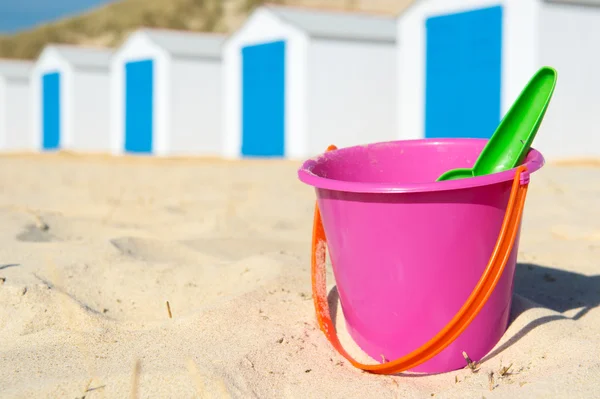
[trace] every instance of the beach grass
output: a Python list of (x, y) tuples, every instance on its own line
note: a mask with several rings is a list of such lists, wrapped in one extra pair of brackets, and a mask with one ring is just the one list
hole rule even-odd
[(326, 8), (332, 9), (355, 10), (395, 14), (408, 5), (412, 0), (120, 0), (76, 16), (70, 17), (11, 35), (0, 35), (0, 58), (35, 59), (45, 46), (50, 43), (104, 46), (113, 47), (119, 45), (129, 33), (141, 27), (160, 28), (203, 32), (230, 33), (237, 29), (254, 9), (264, 3)]

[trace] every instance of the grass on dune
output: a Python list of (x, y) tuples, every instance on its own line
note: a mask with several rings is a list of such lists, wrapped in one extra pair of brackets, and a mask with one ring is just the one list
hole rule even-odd
[(0, 36), (0, 57), (31, 59), (37, 57), (46, 44), (53, 43), (86, 44), (108, 46), (117, 46), (129, 32), (143, 26), (150, 27), (209, 32), (227, 32), (227, 14), (243, 14), (264, 1), (248, 0), (227, 1), (217, 0), (123, 0), (102, 7), (84, 14), (8, 36)]
[(0, 58), (35, 59), (47, 44), (54, 43), (106, 46), (113, 47), (119, 45), (128, 33), (141, 27), (161, 28), (207, 32), (229, 33), (238, 28), (250, 12), (256, 7), (265, 3), (337, 9), (390, 13), (394, 14), (407, 7), (414, 0), (121, 0), (82, 14), (11, 35), (0, 35)]

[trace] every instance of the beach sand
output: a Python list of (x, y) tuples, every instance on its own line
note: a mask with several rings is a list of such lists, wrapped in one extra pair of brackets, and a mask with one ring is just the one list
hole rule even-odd
[[(219, 398), (224, 397), (247, 398), (584, 398), (599, 397), (600, 367), (600, 168), (589, 166), (546, 166), (532, 177), (522, 231), (511, 324), (502, 341), (483, 361), (477, 374), (468, 369), (428, 377), (371, 375), (353, 368), (332, 349), (316, 325), (311, 297), (309, 252), (315, 192), (297, 180), (298, 162), (274, 161), (161, 160), (61, 155), (0, 156), (0, 398)], [(501, 376), (500, 369), (511, 365), (507, 375)], [(329, 273), (328, 288), (335, 286)]]

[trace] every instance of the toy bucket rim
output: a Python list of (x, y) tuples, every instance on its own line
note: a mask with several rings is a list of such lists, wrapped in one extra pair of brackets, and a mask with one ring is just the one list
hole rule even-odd
[[(326, 189), (336, 191), (363, 193), (406, 193), (429, 192), (455, 190), (492, 185), (513, 180), (517, 169), (516, 167), (508, 170), (492, 174), (465, 179), (423, 183), (409, 183), (401, 184), (389, 182), (359, 182), (331, 179), (316, 175), (312, 172), (313, 168), (327, 159), (338, 156), (359, 147), (368, 148), (381, 145), (402, 143), (406, 146), (426, 146), (464, 144), (480, 144), (482, 149), (489, 139), (471, 138), (437, 138), (435, 139), (422, 139), (398, 140), (379, 142), (362, 145), (346, 147), (324, 153), (305, 161), (298, 171), (298, 178), (304, 183), (319, 189)], [(530, 173), (537, 171), (544, 165), (545, 161), (541, 153), (532, 147), (529, 152), (524, 163)]]

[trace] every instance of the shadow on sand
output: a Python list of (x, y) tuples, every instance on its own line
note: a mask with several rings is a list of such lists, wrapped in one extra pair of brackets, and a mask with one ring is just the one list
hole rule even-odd
[[(480, 362), (484, 362), (496, 356), (514, 344), (538, 326), (557, 320), (565, 319), (578, 320), (586, 315), (591, 309), (600, 306), (600, 275), (589, 276), (554, 268), (528, 263), (517, 263), (514, 285), (514, 293), (528, 299), (541, 307), (550, 309), (560, 313), (576, 309), (580, 309), (574, 316), (568, 317), (561, 314), (542, 317), (531, 322), (518, 331), (504, 343), (485, 356)], [(328, 295), (328, 299), (332, 320), (335, 326), (338, 310), (338, 293), (337, 286), (333, 286)], [(528, 308), (513, 304), (509, 324)], [(407, 374), (412, 377), (427, 376), (423, 374)]]
[[(483, 362), (499, 354), (517, 342), (531, 331), (539, 326), (556, 320), (567, 319), (576, 321), (582, 318), (591, 310), (600, 305), (600, 275), (588, 276), (577, 273), (530, 263), (519, 263), (516, 270), (514, 292), (519, 295), (530, 300), (541, 307), (550, 309), (562, 313), (572, 310), (579, 309), (577, 313), (570, 317), (561, 314), (542, 317), (531, 322), (525, 326), (504, 343), (484, 357), (481, 361)], [(522, 307), (513, 305), (509, 324), (527, 309)]]

